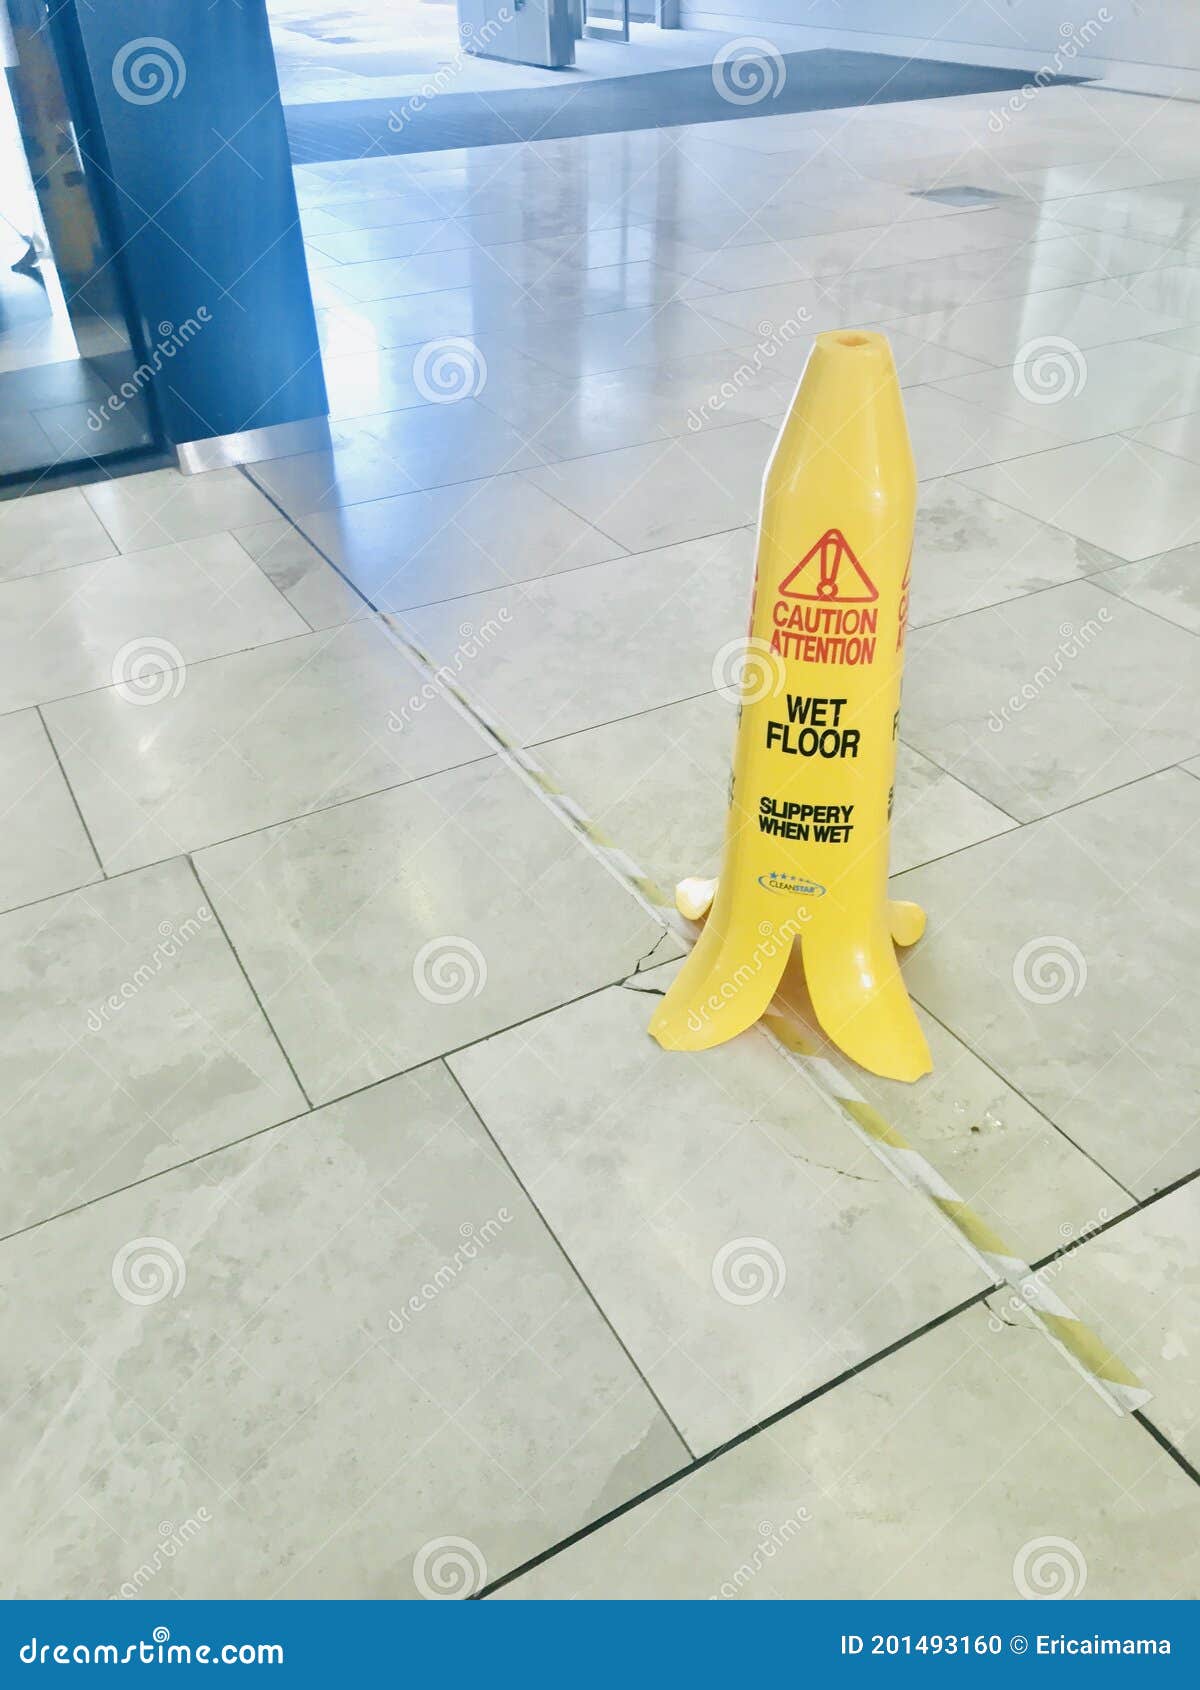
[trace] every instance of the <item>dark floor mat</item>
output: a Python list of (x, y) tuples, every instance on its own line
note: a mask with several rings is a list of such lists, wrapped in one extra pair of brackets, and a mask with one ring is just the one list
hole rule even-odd
[[(831, 49), (781, 55), (787, 68), (782, 88), (754, 103), (734, 104), (717, 91), (710, 65), (583, 82), (564, 71), (560, 86), (487, 93), (440, 93), (416, 110), (399, 98), (292, 105), (285, 112), (293, 159), (296, 164), (594, 134), (1018, 89), (1029, 81), (1028, 73), (999, 68)], [(1088, 80), (1077, 76), (1041, 77), (1042, 83), (1069, 85)]]

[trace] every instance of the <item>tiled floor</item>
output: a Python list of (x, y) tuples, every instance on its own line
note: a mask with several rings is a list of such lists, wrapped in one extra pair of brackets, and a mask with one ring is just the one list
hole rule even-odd
[[(1197, 106), (1092, 89), (1044, 89), (1000, 122), (984, 97), (773, 119), (762, 106), (727, 124), (318, 166), (298, 172), (334, 411), (330, 448), (186, 479), (168, 470), (0, 503), (3, 1065), (4, 1464), (13, 1517), (5, 1595), (443, 1596), (501, 1585), (503, 1596), (912, 1596), (1195, 1596), (1200, 1579), (1196, 1169), (1200, 620), (1200, 117)], [(901, 1187), (776, 1050), (754, 1033), (701, 1057), (664, 1054), (645, 1024), (682, 951), (429, 673), (442, 671), (658, 880), (716, 869), (734, 722), (727, 653), (745, 625), (758, 481), (814, 329), (857, 322), (893, 335), (922, 485), (892, 857), (896, 888), (929, 907), (930, 928), (905, 965), (937, 1066), (912, 1088), (856, 1075), (863, 1093), (1025, 1259), (1155, 1393), (1141, 1417), (1114, 1416), (916, 1192)], [(977, 184), (1004, 196), (977, 209), (911, 196), (910, 189)]]

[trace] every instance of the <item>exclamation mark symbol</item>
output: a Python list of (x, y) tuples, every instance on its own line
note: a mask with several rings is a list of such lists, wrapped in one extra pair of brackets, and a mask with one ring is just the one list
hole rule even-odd
[(820, 577), (816, 590), (816, 595), (819, 599), (832, 600), (837, 598), (837, 573), (840, 554), (840, 536), (831, 531), (824, 536), (821, 543), (820, 562)]

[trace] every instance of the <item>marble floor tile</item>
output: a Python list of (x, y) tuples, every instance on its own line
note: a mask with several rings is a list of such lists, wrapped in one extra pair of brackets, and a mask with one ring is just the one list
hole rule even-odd
[(981, 1276), (919, 1198), (902, 1190), (819, 1096), (798, 1085), (794, 1071), (753, 1032), (700, 1057), (662, 1052), (645, 1032), (663, 971), (588, 998), (450, 1057), (452, 1070), (688, 1443), (701, 1454), (981, 1289)]
[[(561, 461), (667, 438), (690, 435), (707, 426), (723, 426), (774, 416), (788, 407), (797, 377), (773, 349), (734, 348), (661, 363), (651, 369), (638, 367), (574, 379), (556, 377), (519, 383), (488, 384), (479, 402), (507, 420), (547, 460)], [(939, 350), (914, 342), (912, 346), (938, 357)]]
[(1088, 581), (1065, 585), (913, 632), (909, 640), (903, 730), (911, 743), (1008, 813), (1026, 822), (1192, 756), (1200, 747), (1200, 726), (1195, 717), (1200, 681), (1193, 638)]
[[(1200, 465), (1200, 410), (1193, 410), (1186, 414), (1168, 418), (1125, 431), (1137, 442), (1188, 460)], [(1195, 351), (1200, 355), (1200, 335), (1195, 342)]]
[(957, 480), (932, 480), (921, 488), (918, 504), (909, 623), (915, 628), (1108, 569), (1117, 561), (1112, 555), (993, 499), (984, 498)]
[[(27, 1288), (4, 1315), (3, 1343), (11, 1374), (4, 1462), (14, 1534), (3, 1580), (11, 1595), (49, 1597), (411, 1598), (469, 1593), (684, 1465), (687, 1452), (445, 1070), (437, 1064), (109, 1199), (7, 1245), (7, 1267)], [(155, 1551), (185, 1520), (193, 1523), (169, 1557)], [(460, 1540), (459, 1585), (445, 1539)]]
[(316, 313), (323, 352), (335, 354), (368, 351), (374, 346), (393, 347), (440, 341), (448, 337), (475, 337), (503, 329), (527, 296), (519, 284), (498, 284), (484, 294), (465, 288), (326, 307)]
[[(1044, 201), (1075, 197), (1117, 189), (1145, 186), (1161, 180), (1160, 172), (1152, 163), (1128, 154), (1121, 154), (1105, 161), (1045, 166), (1016, 172), (1016, 178), (1025, 191)], [(1054, 209), (1052, 205), (1048, 209), (1052, 216)]]
[(506, 328), (494, 323), (517, 348), (534, 355), (556, 373), (574, 377), (633, 367), (655, 365), (664, 360), (686, 357), (742, 344), (746, 335), (730, 324), (710, 320), (693, 303), (675, 302), (660, 306), (610, 312), (561, 323), (551, 332), (543, 321), (531, 321)]
[(0, 501), (0, 581), (100, 560), (117, 554), (117, 546), (78, 488), (63, 489)]
[(461, 642), (460, 625), (491, 627), (507, 612), (504, 630), (475, 655), (462, 677), (464, 688), (525, 743), (546, 740), (712, 690), (741, 640), (729, 632), (744, 627), (752, 577), (754, 540), (750, 529), (739, 530), (533, 581), (522, 587), (404, 613), (403, 622), (440, 663), (450, 661)]
[(1194, 1464), (1200, 1463), (1200, 1379), (1197, 1374), (1200, 1351), (1200, 1325), (1194, 1289), (1197, 1275), (1197, 1240), (1200, 1235), (1200, 1186), (1193, 1182), (1153, 1203), (1088, 1241), (1078, 1250), (1043, 1270), (1056, 1291), (1087, 1319), (1103, 1327), (1111, 1343), (1154, 1395), (1145, 1412), (1154, 1425)]
[(1186, 629), (1194, 635), (1200, 635), (1200, 545), (1192, 545), (1151, 558), (1117, 567), (1097, 576), (1098, 583), (1141, 607)]
[[(507, 588), (506, 607), (525, 597), (511, 592), (511, 584), (624, 556), (625, 548), (519, 475), (506, 475), (309, 514), (299, 520), (304, 532), (372, 602), (387, 610), (451, 600), (501, 587)], [(455, 615), (456, 645), (465, 637), (461, 631), (472, 614), (472, 606), (460, 605)]]
[(381, 186), (379, 190), (360, 197), (348, 198), (340, 196), (323, 202), (338, 224), (348, 230), (409, 224), (422, 225), (453, 215), (465, 209), (461, 194), (443, 193), (436, 195), (414, 191), (398, 194)]
[(1104, 272), (1093, 263), (1086, 262), (1068, 243), (1053, 240), (1030, 243), (1013, 252), (1006, 248), (983, 250), (872, 269), (863, 275), (863, 287), (894, 313), (918, 314), (1007, 297), (1024, 297), (1072, 283)]
[(277, 514), (240, 469), (224, 469), (186, 476), (173, 469), (163, 469), (85, 485), (80, 492), (123, 553), (155, 548), (170, 542), (187, 541), (273, 518)]
[[(1082, 283), (1091, 279), (1106, 281), (1173, 266), (1180, 262), (1180, 255), (1156, 242), (1125, 238), (1102, 230), (1092, 230), (1065, 224), (1051, 224), (1038, 230), (1037, 245), (1046, 247), (1048, 257), (1056, 264), (1062, 263), (1071, 271), (1074, 280)], [(1125, 297), (1118, 287), (1109, 297)]]
[(1094, 284), (1091, 290), (1102, 297), (1133, 303), (1144, 309), (1178, 318), (1182, 324), (1194, 326), (1200, 322), (1200, 267), (1193, 263), (1174, 263), (1137, 266), (1135, 272), (1105, 279)]
[[(604, 229), (583, 227), (569, 228), (557, 235), (519, 244), (525, 254), (568, 269), (607, 269), (616, 265), (648, 263), (679, 275), (692, 275), (693, 263), (703, 258), (702, 250), (669, 241), (653, 224), (631, 222)], [(497, 247), (494, 256), (501, 262), (508, 262), (511, 243), (483, 243)]]
[(1160, 189), (1114, 190), (1056, 199), (1053, 208), (1054, 217), (1060, 221), (1142, 239), (1175, 242), (1192, 240), (1200, 227), (1200, 217), (1195, 206), (1180, 198), (1174, 183), (1167, 183)]
[(1192, 354), (1200, 353), (1200, 324), (1198, 324), (1150, 337), (1158, 344), (1167, 345)]
[(1081, 348), (1137, 339), (1173, 326), (1173, 322), (1125, 300), (1108, 298), (1083, 285), (1049, 290), (1031, 296), (966, 303), (954, 309), (901, 316), (889, 321), (889, 332), (894, 329), (960, 352), (992, 366), (1009, 367), (1017, 361), (1022, 348), (1046, 337), (1060, 337)]
[(29, 709), (0, 717), (0, 790), (3, 794), (3, 816), (0, 825), (0, 910), (32, 902), (102, 878), (103, 874), (38, 712)]
[(1055, 1365), (1045, 1342), (1023, 1329), (991, 1330), (986, 1312), (971, 1309), (587, 1537), (502, 1590), (505, 1599), (973, 1599), (1071, 1598), (1187, 1597), (1200, 1575), (1197, 1490), (1172, 1459), (1131, 1419), (1118, 1419), (1081, 1381)]
[(233, 536), (309, 626), (319, 631), (370, 614), (363, 600), (291, 522), (283, 518), (237, 530)]
[(1022, 348), (1013, 369), (970, 374), (939, 383), (939, 389), (982, 407), (1024, 421), (1067, 443), (1134, 429), (1200, 408), (1200, 359), (1136, 340), (1086, 349), (1055, 341), (1049, 344), (1035, 339)]
[(0, 587), (0, 711), (119, 683), (141, 696), (186, 684), (186, 663), (306, 632), (307, 625), (230, 535), (218, 534), (7, 583)]
[(293, 519), (312, 513), (532, 467), (542, 462), (541, 454), (498, 416), (469, 398), (459, 402), (357, 418), (337, 425), (332, 448), (255, 463), (250, 472), (279, 508)]
[(871, 285), (877, 272), (870, 271), (860, 274), (723, 293), (695, 302), (694, 309), (714, 324), (725, 325), (743, 343), (750, 339), (767, 343), (809, 336), (826, 330), (863, 325), (901, 315), (902, 311), (872, 295)]
[(1114, 435), (991, 463), (961, 476), (967, 485), (1106, 549), (1124, 561), (1136, 561), (1200, 541), (1200, 507), (1196, 500), (1196, 468), (1176, 456)]
[[(510, 770), (493, 762), (442, 774), (199, 852), (196, 865), (272, 1023), (311, 1096), (323, 1102), (420, 1063), (629, 973), (665, 936), (582, 846), (562, 851), (562, 825)], [(589, 910), (586, 924), (576, 922), (581, 899)]]
[(488, 756), (493, 748), (446, 702), (373, 622), (359, 621), (190, 667), (185, 688), (150, 701), (131, 700), (118, 688), (100, 689), (46, 708), (47, 724), (108, 873), (117, 873)]
[(757, 514), (763, 477), (777, 431), (771, 423), (755, 421), (692, 433), (685, 437), (584, 457), (530, 471), (527, 480), (632, 551), (642, 551), (713, 534), (751, 522)]
[(734, 743), (736, 707), (723, 693), (709, 691), (681, 702), (650, 709), (541, 744), (539, 758), (568, 795), (668, 893), (685, 874), (710, 875), (718, 872)]
[(202, 890), (187, 863), (177, 860), (8, 913), (1, 918), (5, 1011), (0, 1049), (7, 1101), (0, 1130), (4, 1177), (0, 1182), (0, 1233), (16, 1230), (294, 1115), (307, 1106)]
[(629, 262), (587, 268), (577, 267), (531, 242), (485, 248), (480, 247), (341, 265), (332, 279), (347, 299), (365, 301), (467, 288), (484, 301), (497, 288), (506, 299), (515, 285), (527, 305), (553, 315), (565, 301), (575, 305), (583, 316), (603, 311), (637, 309), (657, 301), (708, 296), (714, 291), (708, 283), (695, 277), (682, 275), (648, 262)]
[[(913, 1084), (887, 1080), (854, 1067), (852, 1080), (864, 1097), (1025, 1262), (1036, 1262), (1132, 1209), (1134, 1201), (1118, 1181), (992, 1068), (990, 1064), (919, 1004), (916, 1010), (934, 1062), (933, 1071)], [(845, 1069), (852, 1066), (828, 1045), (823, 1052)], [(993, 1306), (1006, 1306), (1009, 1293), (1002, 1288), (990, 1300)]]
[[(903, 1192), (831, 1107), (754, 1033), (698, 1057), (660, 1051), (645, 1032), (650, 1010), (673, 971), (662, 968), (449, 1057), (452, 1069), (693, 1449), (703, 1451), (821, 1384), (972, 1291), (973, 1267), (921, 1200)], [(878, 1101), (997, 1227), (1019, 1220), (1018, 1244), (1057, 1248), (1064, 1221), (1083, 1226), (1101, 1206), (1116, 1214), (1129, 1199), (953, 1038), (934, 1026), (944, 1070), (936, 1082), (882, 1088)], [(734, 1243), (752, 1266), (747, 1284), (722, 1278), (722, 1263), (739, 1259)]]
[[(972, 252), (1015, 246), (1024, 240), (1036, 224), (1026, 212), (990, 211), (949, 218), (927, 219), (916, 223), (852, 229), (835, 233), (733, 248), (708, 254), (693, 272), (702, 280), (733, 291), (856, 271), (884, 269), (904, 262), (918, 262)], [(1038, 232), (1045, 238), (1062, 230), (1050, 224)]]
[(325, 358), (323, 364), (332, 420), (340, 422), (444, 402), (467, 389), (481, 398), (490, 391), (519, 389), (529, 383), (551, 379), (550, 369), (505, 343), (496, 335), (450, 338), (450, 343), (383, 346)]
[(360, 230), (350, 230), (331, 215), (320, 230), (312, 232), (308, 245), (336, 264), (347, 265), (388, 258), (400, 258), (452, 250), (473, 244), (461, 221), (451, 218), (437, 218), (424, 222), (378, 226)]
[[(864, 326), (885, 333), (891, 346), (898, 377), (902, 388), (932, 383), (982, 370), (988, 367), (978, 360), (897, 330), (890, 321), (885, 324)], [(803, 373), (797, 358), (796, 379)], [(794, 357), (794, 349), (788, 349)]]
[(1196, 1169), (1200, 1151), (1194, 1107), (1196, 987), (1191, 960), (1196, 922), (1190, 890), (1197, 872), (1200, 782), (1171, 769), (899, 877), (897, 894), (921, 901), (931, 916), (925, 938), (907, 955), (906, 975), (911, 991), (984, 1060), (1135, 1195), (1143, 1196)]
[(905, 393), (905, 409), (918, 477), (922, 480), (937, 478), (980, 466), (1002, 464), (1008, 460), (1046, 451), (1056, 438), (1037, 423), (988, 410), (931, 386), (920, 386)]
[[(892, 819), (890, 872), (894, 875), (916, 865), (962, 849), (981, 840), (1009, 830), (1015, 823), (1007, 814), (902, 741), (898, 748)], [(902, 709), (902, 732), (906, 721)]]

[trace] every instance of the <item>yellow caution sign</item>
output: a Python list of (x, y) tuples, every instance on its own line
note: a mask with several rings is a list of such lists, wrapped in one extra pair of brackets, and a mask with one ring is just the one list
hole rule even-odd
[(888, 833), (896, 754), (916, 486), (911, 450), (890, 346), (882, 334), (848, 331), (819, 334), (766, 472), (731, 797), (720, 880), (681, 882), (676, 899), (680, 912), (697, 921), (712, 904), (705, 930), (649, 1025), (652, 1035), (667, 1049), (700, 1050), (724, 1042), (760, 1019), (770, 1004), (797, 938), (812, 1006), (826, 1035), (864, 1068), (887, 1077), (913, 1081), (933, 1065), (901, 976), (894, 948), (919, 939), (926, 918), (918, 906), (887, 899)]

